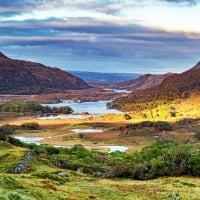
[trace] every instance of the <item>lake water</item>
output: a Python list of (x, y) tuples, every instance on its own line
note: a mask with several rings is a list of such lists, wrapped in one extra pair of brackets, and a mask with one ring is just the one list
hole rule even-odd
[(67, 114), (68, 115), (64, 114), (60, 114), (55, 116), (53, 115), (46, 116), (40, 117), (37, 118), (40, 119), (44, 119), (42, 120), (47, 119), (86, 119), (90, 116), (86, 115), (81, 115)]
[(75, 114), (78, 113), (82, 113), (87, 112), (94, 115), (111, 114), (121, 114), (122, 112), (115, 109), (108, 109), (107, 106), (106, 106), (109, 101), (104, 101), (86, 102), (73, 102), (65, 100), (64, 99), (61, 103), (51, 104), (41, 104), (45, 106), (47, 105), (51, 107), (57, 107), (68, 106), (72, 108)]
[(89, 128), (91, 129), (75, 129), (71, 130), (72, 132), (77, 133), (100, 133), (104, 131), (99, 129), (95, 129)]
[(104, 90), (109, 91), (111, 91), (117, 93), (131, 93), (132, 91), (124, 89), (108, 89), (110, 88)]
[[(43, 144), (40, 141), (44, 139), (45, 139), (45, 138), (39, 137), (28, 137), (18, 136), (20, 137), (15, 137), (15, 138), (20, 140), (21, 141), (25, 143), (33, 143), (39, 145)], [(94, 148), (108, 148), (110, 149), (109, 152), (110, 153), (117, 151), (124, 152), (129, 149), (127, 148), (129, 147), (123, 146), (116, 146), (112, 145), (114, 146), (97, 146)], [(66, 148), (71, 148), (71, 146), (64, 146), (54, 145), (52, 146)], [(51, 138), (52, 137), (47, 137), (47, 138)], [(89, 147), (91, 146), (87, 146), (85, 147)]]
[(38, 145), (42, 144), (39, 142), (45, 138), (39, 137), (26, 137), (20, 136), (18, 137), (14, 137), (17, 139), (21, 141), (21, 142), (28, 143), (34, 143)]
[(114, 89), (113, 91), (117, 93), (131, 93), (132, 91), (127, 90), (123, 89)]

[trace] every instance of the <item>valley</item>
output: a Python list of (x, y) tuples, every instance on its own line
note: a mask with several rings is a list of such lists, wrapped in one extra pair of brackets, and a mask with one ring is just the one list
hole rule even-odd
[(94, 199), (108, 200), (135, 199), (143, 200), (150, 199), (179, 199), (198, 200), (200, 183), (198, 178), (200, 174), (199, 165), (200, 131), (200, 106), (199, 83), (199, 63), (195, 67), (181, 74), (147, 75), (143, 75), (133, 80), (126, 81), (122, 83), (105, 83), (89, 82), (88, 88), (78, 89), (62, 89), (56, 92), (44, 92), (36, 94), (0, 94), (0, 162), (0, 198), (6, 199), (42, 199), (46, 198), (53, 199), (81, 199), (85, 200)]
[(0, 168), (0, 200), (200, 200), (200, 42), (200, 0), (71, 0), (18, 0), (12, 1), (0, 0)]

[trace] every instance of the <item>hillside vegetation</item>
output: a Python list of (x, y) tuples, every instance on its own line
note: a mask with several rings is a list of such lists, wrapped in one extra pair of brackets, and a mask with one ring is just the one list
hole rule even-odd
[(0, 52), (0, 94), (35, 94), (53, 92), (66, 90), (73, 89), (84, 89), (89, 88), (89, 85), (82, 80), (60, 69), (47, 67), (41, 64), (37, 63), (19, 60), (10, 59)]
[(160, 84), (166, 78), (171, 75), (172, 75), (172, 73), (169, 73), (165, 74), (146, 74), (132, 80), (127, 81), (119, 83), (114, 85), (114, 89), (115, 88), (125, 89), (131, 91), (140, 90), (144, 89), (151, 88)]
[(200, 64), (199, 62), (196, 66), (191, 69), (180, 74), (173, 74), (167, 77), (160, 85), (153, 87), (149, 89), (139, 90), (132, 93), (126, 97), (119, 98), (114, 100), (110, 105), (110, 107), (114, 107), (122, 110), (133, 111), (139, 110), (143, 106), (147, 108), (149, 104), (152, 104), (152, 102), (161, 102), (161, 104), (169, 104), (174, 101), (174, 102), (178, 100), (184, 100), (191, 99), (194, 95), (196, 99), (200, 97)]
[[(31, 144), (26, 145), (14, 139), (7, 138), (5, 143), (5, 138), (1, 137), (0, 146), (0, 157), (1, 161), (0, 172), (0, 195), (1, 199), (18, 199), (22, 200), (35, 199), (39, 200), (46, 199), (71, 199), (76, 200), (81, 199), (86, 200), (90, 199), (113, 200), (119, 200), (123, 199), (128, 200), (136, 199), (143, 200), (147, 199), (151, 200), (168, 199), (174, 199), (176, 198), (189, 200), (197, 200), (199, 197), (199, 191), (200, 183), (199, 179), (183, 177), (164, 177), (148, 181), (139, 181), (133, 179), (142, 179), (142, 180), (155, 178), (161, 176), (179, 176), (184, 174), (200, 176), (199, 161), (199, 154), (200, 150), (198, 145), (187, 145), (175, 143), (168, 141), (159, 142), (143, 149), (141, 152), (123, 153), (118, 152), (109, 154), (86, 150), (83, 146), (77, 145), (70, 149), (60, 149), (50, 146), (39, 146)], [(121, 179), (112, 179), (117, 176)]]
[(37, 103), (31, 102), (10, 102), (6, 103), (0, 104), (0, 120), (13, 119), (13, 118), (33, 116), (44, 116), (62, 114), (71, 114), (73, 111), (71, 107), (67, 106), (57, 107), (43, 106)]

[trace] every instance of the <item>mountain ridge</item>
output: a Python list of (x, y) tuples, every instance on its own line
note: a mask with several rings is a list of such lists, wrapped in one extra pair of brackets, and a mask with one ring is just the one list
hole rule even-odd
[(53, 92), (57, 91), (61, 91), (71, 89), (86, 89), (90, 87), (86, 82), (75, 76), (58, 68), (54, 68), (48, 67), (42, 64), (28, 61), (21, 60), (11, 59), (6, 56), (0, 51), (0, 94), (35, 94)]
[(199, 94), (200, 90), (200, 63), (197, 63), (195, 66), (188, 70), (182, 73), (178, 74), (172, 74), (164, 79), (160, 84), (149, 89), (149, 88), (142, 90), (135, 91), (125, 97), (119, 98), (115, 100), (111, 103), (110, 107), (122, 108), (123, 105), (127, 104), (142, 103), (149, 102), (157, 100), (162, 100), (169, 101), (181, 98), (186, 98), (190, 96), (193, 92)]
[(139, 77), (135, 79), (131, 80), (116, 84), (114, 87), (118, 89), (123, 89), (131, 91), (140, 90), (154, 87), (154, 86), (158, 85), (167, 77), (173, 74), (174, 73), (168, 73), (164, 74), (146, 74), (142, 75)]

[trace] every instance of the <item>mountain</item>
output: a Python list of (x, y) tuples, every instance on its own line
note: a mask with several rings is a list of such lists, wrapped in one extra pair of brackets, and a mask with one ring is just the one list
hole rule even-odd
[(79, 78), (57, 68), (53, 68), (42, 65), (42, 64), (26, 61), (11, 59), (6, 56), (0, 52), (0, 94), (34, 94), (66, 90), (71, 89), (85, 89), (90, 87), (88, 84)]
[(70, 71), (70, 73), (81, 78), (88, 83), (110, 83), (123, 82), (125, 81), (134, 79), (140, 76), (140, 74), (132, 73), (108, 73), (94, 72), (90, 72), (74, 71)]
[(140, 90), (148, 88), (151, 88), (155, 86), (160, 84), (165, 78), (171, 75), (171, 73), (166, 73), (168, 74), (160, 74), (156, 75), (148, 74), (143, 75), (135, 79), (127, 81), (121, 83), (117, 83), (114, 87), (118, 89), (123, 89), (131, 91)]
[(113, 101), (110, 107), (116, 107), (120, 109), (121, 108), (126, 104), (149, 102), (156, 100), (163, 100), (167, 101), (174, 100), (180, 98), (186, 98), (190, 96), (193, 92), (197, 93), (199, 96), (200, 90), (200, 63), (197, 63), (194, 67), (180, 74), (172, 74), (165, 78), (162, 83), (150, 89), (147, 89), (135, 91), (125, 97), (119, 98)]
[(191, 69), (194, 70), (195, 69), (200, 70), (200, 62), (199, 62)]

